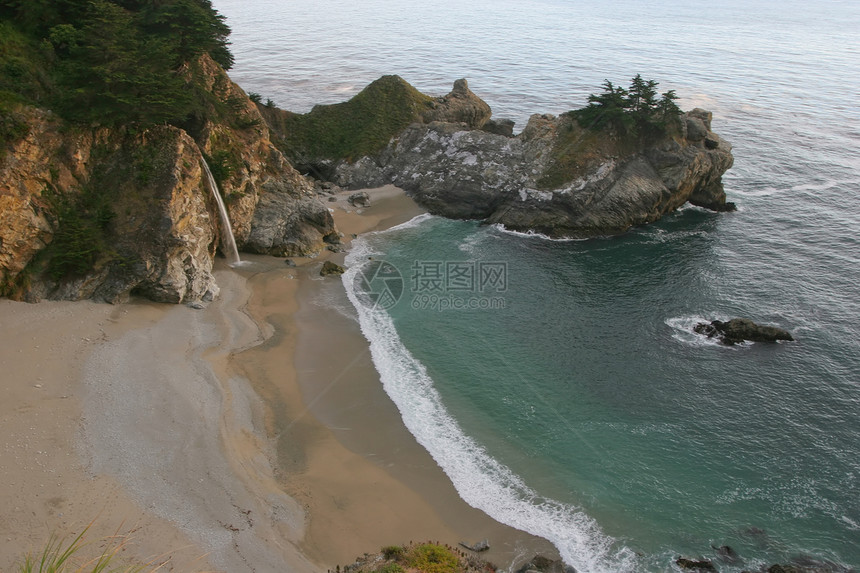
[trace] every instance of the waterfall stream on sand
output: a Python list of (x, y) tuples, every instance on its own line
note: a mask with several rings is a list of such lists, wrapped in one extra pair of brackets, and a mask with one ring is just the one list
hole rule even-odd
[(227, 211), (216, 182), (206, 161), (201, 158), (202, 165), (206, 174), (211, 192), (215, 199), (218, 206), (222, 227), (221, 240), (222, 246), (225, 256), (228, 260), (228, 264), (232, 266), (240, 262), (238, 251)]

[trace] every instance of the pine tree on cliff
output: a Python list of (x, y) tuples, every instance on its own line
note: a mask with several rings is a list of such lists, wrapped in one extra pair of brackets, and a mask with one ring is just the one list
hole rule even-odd
[(573, 113), (582, 127), (597, 131), (607, 129), (614, 131), (618, 136), (644, 139), (665, 136), (673, 126), (681, 112), (675, 102), (677, 96), (673, 90), (664, 93), (659, 101), (656, 99), (658, 82), (651, 80), (644, 80), (639, 73), (631, 81), (629, 90), (615, 86), (607, 79), (603, 85), (603, 93), (597, 95), (591, 94), (588, 99), (589, 105)]
[(626, 111), (629, 105), (629, 92), (620, 86), (616, 87), (608, 79), (603, 84), (604, 92), (598, 95), (592, 94), (588, 97), (589, 105), (580, 111), (580, 123), (594, 130), (598, 130), (610, 127), (621, 135), (625, 135), (635, 128), (635, 123)]
[(228, 47), (229, 28), (208, 0), (74, 0), (0, 0), (0, 25), (24, 35), (31, 43), (27, 50), (21, 50), (19, 58), (27, 60), (25, 66), (38, 70), (37, 86), (2, 76), (6, 70), (0, 70), (0, 88), (13, 87), (12, 91), (25, 102), (40, 105), (47, 104), (65, 118), (79, 122), (103, 125), (137, 122), (148, 125), (166, 122), (180, 124), (194, 111), (194, 95), (181, 71), (182, 66), (205, 52), (226, 69), (234, 63)]
[(674, 90), (670, 90), (664, 93), (663, 93), (657, 107), (657, 112), (662, 120), (667, 124), (676, 120), (680, 116), (682, 112), (675, 102), (678, 98)]
[(658, 83), (652, 79), (647, 81), (642, 78), (641, 74), (637, 74), (631, 81), (628, 98), (629, 102), (628, 107), (631, 112), (645, 116), (650, 115), (657, 106), (657, 102), (656, 97), (657, 93), (656, 88)]

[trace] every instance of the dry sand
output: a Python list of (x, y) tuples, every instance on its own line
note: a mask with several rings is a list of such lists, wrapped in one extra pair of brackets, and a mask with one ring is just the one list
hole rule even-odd
[[(386, 545), (429, 539), (451, 544), (488, 538), (492, 546), (486, 557), (505, 566), (538, 552), (553, 553), (548, 543), (501, 525), (461, 501), (447, 478), (404, 428), (395, 407), (384, 393), (338, 277), (319, 278), (319, 268), (326, 257), (342, 262), (342, 253), (329, 253), (293, 268), (272, 257), (250, 257), (243, 267), (216, 272), (222, 296), (205, 310), (140, 302), (111, 306), (85, 302), (28, 304), (0, 300), (0, 571), (6, 570), (28, 550), (38, 550), (50, 534), (73, 535), (95, 518), (90, 538), (99, 538), (119, 530), (132, 532), (133, 541), (125, 556), (138, 561), (167, 562), (166, 571), (324, 571)], [(405, 221), (422, 212), (400, 190), (390, 187), (370, 191), (373, 206), (358, 210), (347, 203), (345, 192), (329, 205), (345, 238)]]

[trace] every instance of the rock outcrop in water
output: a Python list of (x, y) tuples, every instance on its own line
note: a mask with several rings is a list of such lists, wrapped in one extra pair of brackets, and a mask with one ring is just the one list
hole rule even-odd
[(723, 344), (732, 345), (746, 341), (759, 342), (793, 341), (794, 339), (788, 331), (777, 327), (759, 325), (748, 319), (735, 318), (728, 321), (715, 320), (708, 323), (699, 323), (693, 328), (696, 333), (705, 335), (710, 338), (717, 337)]
[(0, 294), (28, 300), (92, 298), (116, 303), (133, 293), (158, 301), (177, 303), (212, 299), (218, 292), (212, 271), (219, 230), (217, 212), (205, 183), (200, 161), (205, 155), (222, 191), (240, 250), (278, 255), (305, 255), (324, 249), (327, 241), (339, 241), (330, 212), (318, 199), (313, 184), (295, 170), (269, 140), (269, 132), (257, 108), (210, 57), (202, 56), (184, 71), (190, 80), (204, 85), (213, 98), (212, 107), (185, 126), (86, 128), (69, 125), (48, 111), (19, 104), (13, 114), (21, 135), (7, 144), (0, 158)]

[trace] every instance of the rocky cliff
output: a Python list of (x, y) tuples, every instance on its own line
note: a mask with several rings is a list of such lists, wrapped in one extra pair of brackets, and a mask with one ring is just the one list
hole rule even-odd
[(160, 301), (176, 303), (209, 299), (219, 292), (211, 273), (220, 230), (216, 208), (204, 180), (201, 162), (206, 157), (220, 185), (241, 250), (280, 255), (301, 255), (315, 252), (339, 238), (328, 210), (315, 195), (313, 185), (298, 173), (269, 141), (269, 131), (255, 106), (245, 95), (206, 54), (182, 70), (190, 81), (205, 85), (211, 99), (183, 126), (88, 128), (72, 126), (47, 111), (19, 104), (6, 114), (19, 129), (0, 155), (0, 294), (29, 300), (94, 298), (114, 302), (135, 293)]
[(534, 115), (522, 133), (515, 137), (500, 134), (498, 129), (473, 129), (468, 124), (437, 121), (410, 124), (378, 154), (362, 157), (355, 162), (339, 161), (331, 178), (338, 184), (352, 189), (392, 183), (401, 187), (431, 212), (451, 218), (478, 219), (514, 230), (538, 232), (553, 237), (582, 237), (620, 233), (635, 225), (652, 222), (688, 202), (715, 210), (731, 210), (734, 206), (727, 202), (720, 177), (733, 163), (730, 144), (711, 131), (711, 113), (697, 109), (682, 115), (676, 133), (645, 141), (629, 141), (607, 132), (594, 132), (580, 126), (572, 115)]
[(335, 165), (342, 161), (351, 162), (366, 156), (375, 156), (385, 149), (391, 140), (398, 137), (410, 124), (440, 121), (460, 123), (470, 129), (478, 129), (486, 124), (491, 114), (490, 106), (469, 90), (466, 80), (458, 80), (449, 94), (435, 98), (422, 94), (399, 76), (389, 75), (376, 80), (347, 102), (331, 105), (317, 105), (308, 114), (296, 114), (270, 106), (257, 105), (273, 133), (276, 144), (301, 171), (323, 179), (331, 178)]

